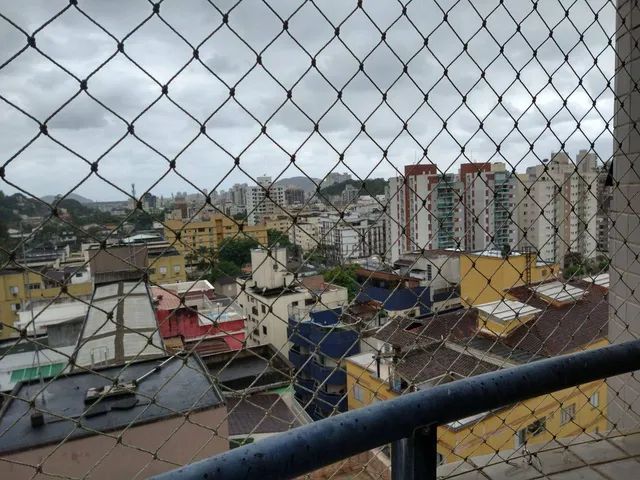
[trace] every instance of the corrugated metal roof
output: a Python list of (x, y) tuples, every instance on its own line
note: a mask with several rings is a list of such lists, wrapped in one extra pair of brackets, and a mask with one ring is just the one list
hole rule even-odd
[(136, 359), (141, 360), (164, 355), (164, 348), (158, 329), (149, 294), (145, 284), (134, 282), (120, 282), (115, 284), (101, 285), (97, 286), (78, 341), (75, 354), (75, 365), (80, 366), (92, 366), (115, 365)]

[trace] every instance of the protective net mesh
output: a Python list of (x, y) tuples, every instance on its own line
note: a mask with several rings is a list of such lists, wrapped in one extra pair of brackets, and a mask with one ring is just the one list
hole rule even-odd
[[(144, 478), (340, 413), (480, 374), (638, 338), (640, 176), (636, 169), (638, 101), (638, 6), (633, 1), (318, 1), (0, 1), (0, 373), (0, 478)], [(438, 426), (438, 474), (445, 478), (617, 478), (635, 467), (640, 416), (640, 389), (633, 373), (578, 386)], [(390, 446), (383, 446), (309, 474), (310, 478), (391, 478)]]

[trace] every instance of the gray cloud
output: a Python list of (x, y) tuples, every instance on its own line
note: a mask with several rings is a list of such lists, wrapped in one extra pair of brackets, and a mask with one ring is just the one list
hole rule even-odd
[[(242, 169), (252, 175), (300, 174), (287, 160), (296, 151), (298, 166), (311, 176), (321, 177), (337, 165), (340, 172), (350, 168), (359, 175), (390, 176), (407, 164), (421, 159), (426, 147), (429, 159), (445, 167), (464, 159), (504, 161), (523, 169), (566, 142), (569, 150), (585, 148), (594, 138), (601, 158), (611, 155), (611, 133), (605, 131), (612, 114), (612, 92), (606, 86), (613, 74), (613, 49), (606, 44), (614, 29), (614, 7), (605, 0), (570, 4), (571, 23), (557, 2), (539, 2), (537, 13), (526, 2), (487, 0), (468, 2), (411, 2), (404, 17), (400, 2), (368, 1), (353, 13), (355, 2), (285, 0), (269, 3), (275, 14), (260, 0), (244, 0), (229, 12), (229, 25), (222, 24), (222, 15), (236, 4), (233, 0), (215, 1), (216, 10), (208, 1), (164, 1), (158, 15), (130, 33), (153, 12), (148, 2), (86, 0), (69, 9), (36, 35), (38, 48), (80, 79), (89, 76), (89, 93), (128, 122), (135, 122), (136, 135), (160, 152), (161, 156), (131, 136), (106, 153), (126, 131), (126, 125), (83, 93), (48, 122), (51, 136), (91, 161), (101, 158), (99, 172), (126, 192), (134, 181), (139, 192), (151, 187), (167, 170), (166, 158), (178, 157), (176, 169), (200, 188), (212, 189), (218, 182), (250, 181)], [(42, 122), (78, 91), (81, 84), (32, 48), (0, 70), (0, 94)], [(17, 157), (7, 169), (7, 179), (39, 195), (71, 189), (88, 171), (88, 166), (48, 138), (42, 138)], [(0, 150), (7, 159), (38, 133), (38, 125), (2, 101)], [(31, 33), (69, 3), (67, 1), (22, 3), (0, 0), (0, 12)], [(0, 19), (0, 64), (27, 42), (23, 34)], [(122, 194), (93, 175), (78, 191), (94, 199), (118, 198)], [(152, 189), (157, 195), (192, 188), (172, 172)], [(100, 68), (125, 36), (125, 50)], [(169, 99), (196, 118), (196, 122), (163, 96), (161, 86), (168, 83)], [(113, 35), (114, 40), (83, 16), (82, 11)], [(200, 134), (199, 122), (205, 122), (212, 141)], [(268, 120), (267, 135), (260, 135), (260, 124)], [(576, 116), (585, 135), (576, 133)], [(242, 155), (239, 169), (231, 156)], [(388, 158), (377, 167), (384, 148)], [(360, 123), (366, 119), (366, 133), (360, 132)], [(192, 57), (196, 46), (202, 63)], [(460, 145), (466, 145), (466, 157), (460, 155)], [(286, 32), (278, 15), (289, 22)], [(346, 153), (341, 165), (336, 151)], [(534, 153), (529, 151), (529, 142), (535, 141)], [(234, 99), (229, 99), (229, 87), (234, 88)], [(262, 65), (256, 64), (256, 53), (261, 55)], [(514, 118), (518, 120), (518, 131), (513, 131)]]

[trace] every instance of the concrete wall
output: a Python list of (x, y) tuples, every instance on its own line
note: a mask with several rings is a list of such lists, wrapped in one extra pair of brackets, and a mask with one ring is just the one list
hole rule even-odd
[[(134, 427), (126, 430), (122, 435), (122, 442), (118, 443), (116, 438), (120, 432), (110, 432), (111, 436), (97, 435), (81, 439), (72, 440), (23, 452), (0, 457), (0, 478), (13, 480), (55, 478), (50, 475), (77, 478), (89, 478), (96, 480), (143, 478), (176, 468), (176, 464), (181, 465), (228, 450), (228, 429), (226, 421), (227, 411), (224, 406), (191, 414), (189, 422), (182, 417), (177, 417)], [(35, 466), (42, 464), (42, 471), (36, 474)], [(158, 458), (154, 459), (155, 452)]]
[[(640, 135), (637, 127), (632, 126), (640, 117), (640, 93), (634, 83), (640, 79), (640, 52), (638, 45), (640, 34), (640, 8), (627, 0), (618, 0), (618, 10), (616, 34), (616, 64), (614, 118), (614, 179), (620, 186), (615, 185), (610, 217), (609, 249), (612, 259), (610, 270), (610, 302), (609, 341), (615, 343), (640, 338), (640, 266), (637, 255), (640, 250), (640, 191)], [(637, 428), (640, 424), (640, 383), (637, 375), (630, 374), (608, 380), (612, 401), (609, 411), (612, 427), (624, 430)]]

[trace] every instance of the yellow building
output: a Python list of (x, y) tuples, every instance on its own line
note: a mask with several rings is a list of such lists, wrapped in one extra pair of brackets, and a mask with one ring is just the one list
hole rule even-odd
[[(267, 227), (263, 225), (250, 226), (239, 221), (223, 215), (213, 215), (207, 220), (197, 220), (186, 222), (182, 220), (176, 220), (168, 219), (164, 221), (165, 229), (165, 239), (176, 247), (178, 251), (184, 254), (195, 253), (202, 249), (216, 249), (222, 241), (228, 238), (234, 238), (241, 239), (249, 237), (253, 238), (263, 245), (267, 245)], [(241, 232), (239, 226), (243, 227)]]
[[(353, 409), (399, 396), (403, 393), (427, 388), (466, 377), (562, 354), (606, 345), (606, 327), (608, 319), (607, 292), (604, 288), (573, 281), (570, 287), (577, 297), (563, 302), (537, 297), (525, 304), (535, 290), (523, 286), (509, 290), (509, 301), (515, 312), (512, 316), (499, 314), (503, 301), (481, 307), (492, 314), (491, 319), (479, 309), (461, 310), (424, 318), (395, 318), (371, 338), (371, 343), (384, 354), (378, 359), (371, 351), (346, 359), (348, 408)], [(607, 430), (607, 387), (603, 379), (522, 402), (510, 407), (453, 422), (438, 428), (438, 451), (444, 462), (460, 461), (469, 457), (489, 454), (547, 442), (555, 438), (573, 437), (583, 433), (597, 433)], [(499, 334), (487, 327), (490, 323), (501, 327)]]
[(86, 260), (89, 264), (93, 276), (98, 277), (98, 283), (106, 281), (114, 281), (121, 278), (122, 272), (129, 272), (133, 278), (141, 278), (145, 270), (149, 275), (149, 282), (157, 284), (183, 282), (187, 280), (187, 275), (185, 261), (185, 256), (167, 241), (157, 241), (136, 244), (118, 245), (111, 246), (106, 250), (99, 250), (99, 246), (94, 246), (86, 251)]
[(151, 283), (160, 284), (183, 282), (187, 280), (185, 260), (184, 256), (173, 247), (167, 248), (168, 244), (163, 247), (148, 245), (147, 265), (149, 270), (149, 279)]
[(555, 278), (559, 275), (559, 265), (540, 262), (534, 253), (528, 254), (515, 252), (505, 258), (498, 251), (487, 251), (483, 252), (465, 252), (460, 255), (460, 295), (463, 305), (472, 306), (496, 301), (505, 297), (505, 290), (530, 283), (536, 283)]
[(79, 283), (70, 283), (65, 287), (68, 294), (61, 293), (61, 287), (51, 287), (46, 274), (42, 274), (32, 271), (26, 271), (20, 268), (8, 268), (0, 271), (0, 338), (15, 336), (19, 333), (12, 328), (18, 317), (18, 313), (29, 300), (51, 299), (61, 297), (91, 295), (93, 287), (90, 281)]
[(265, 217), (265, 228), (268, 230), (275, 230), (280, 232), (283, 234), (284, 238), (288, 238), (288, 233), (291, 228), (292, 224), (292, 218), (287, 215), (276, 215), (278, 216)]

